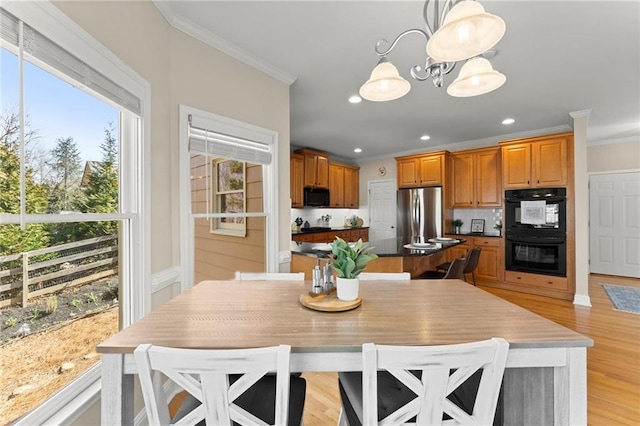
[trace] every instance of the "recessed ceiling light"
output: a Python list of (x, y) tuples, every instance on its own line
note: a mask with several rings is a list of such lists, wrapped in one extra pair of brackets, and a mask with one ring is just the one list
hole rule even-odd
[(361, 153), (362, 151), (362, 149), (360, 148), (355, 148), (354, 151), (356, 153)]
[(516, 121), (512, 118), (507, 118), (502, 121), (502, 124), (507, 125), (512, 124)]
[(420, 140), (425, 141), (430, 139), (430, 136), (428, 135), (422, 135), (420, 138)]
[(363, 100), (362, 99), (359, 95), (352, 95), (348, 100), (350, 103), (355, 104), (359, 103)]

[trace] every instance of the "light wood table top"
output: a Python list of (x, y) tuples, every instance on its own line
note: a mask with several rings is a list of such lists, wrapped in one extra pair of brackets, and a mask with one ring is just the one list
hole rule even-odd
[(409, 282), (387, 281), (360, 281), (360, 294), (363, 300), (361, 306), (351, 311), (341, 312), (319, 312), (306, 308), (299, 303), (299, 296), (311, 288), (310, 282), (204, 281), (160, 307), (139, 321), (100, 344), (97, 349), (99, 353), (130, 353), (141, 343), (187, 348), (245, 348), (289, 344), (294, 352), (316, 351), (320, 348), (325, 351), (358, 351), (363, 343), (372, 342), (380, 344), (415, 345), (451, 344), (484, 339), (499, 336), (509, 341), (512, 348), (523, 347), (592, 346), (592, 340), (459, 280), (414, 280)]

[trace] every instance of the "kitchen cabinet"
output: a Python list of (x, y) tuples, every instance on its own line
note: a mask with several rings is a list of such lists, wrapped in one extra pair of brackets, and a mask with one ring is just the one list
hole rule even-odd
[(477, 268), (475, 272), (477, 282), (485, 281), (498, 282), (503, 281), (504, 261), (504, 252), (502, 239), (493, 237), (474, 237), (473, 246), (482, 248)]
[(329, 163), (329, 179), (330, 207), (336, 208), (340, 208), (344, 207), (344, 198), (345, 194), (344, 187), (345, 170), (343, 166), (335, 163)]
[(505, 189), (512, 189), (538, 187), (560, 187), (568, 185), (568, 178), (571, 174), (572, 170), (569, 159), (569, 149), (572, 145), (573, 133), (560, 134), (501, 143), (502, 147), (502, 161), (503, 183)]
[(440, 151), (433, 153), (400, 157), (396, 157), (397, 167), (397, 180), (399, 188), (407, 188), (427, 186), (442, 186), (444, 182), (445, 162), (447, 151)]
[(515, 271), (505, 271), (505, 281), (510, 284), (512, 284), (533, 290), (540, 289), (564, 292), (569, 291), (568, 279), (565, 277), (561, 277), (545, 275), (527, 273)]
[(450, 200), (452, 208), (502, 207), (502, 195), (500, 147), (484, 149), (458, 152), (450, 155), (449, 169), (450, 183)]
[[(475, 247), (482, 247), (477, 267), (475, 271), (475, 275), (477, 283), (485, 282), (498, 283), (503, 281), (504, 261), (504, 251), (502, 238), (496, 237), (488, 237), (475, 236), (467, 237), (466, 243), (459, 245), (448, 250), (448, 262), (452, 261), (453, 259), (466, 256), (468, 250)], [(461, 236), (451, 235), (455, 239)]]
[(345, 181), (344, 192), (344, 207), (349, 208), (360, 208), (359, 197), (359, 168), (346, 166), (345, 169), (345, 173), (344, 177)]
[(303, 208), (304, 168), (304, 156), (296, 154), (292, 154), (290, 157), (290, 186), (291, 208)]
[(304, 159), (304, 187), (329, 189), (329, 167), (328, 154), (323, 152), (306, 149), (294, 151), (294, 153), (302, 155)]
[(347, 165), (336, 163), (329, 163), (329, 180), (330, 202), (330, 207), (337, 208), (359, 208), (359, 168)]

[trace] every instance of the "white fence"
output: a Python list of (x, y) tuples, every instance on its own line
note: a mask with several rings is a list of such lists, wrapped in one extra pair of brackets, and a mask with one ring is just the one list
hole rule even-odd
[(59, 291), (68, 288), (95, 281), (118, 273), (118, 250), (117, 235), (94, 238), (13, 255), (0, 256), (0, 308), (20, 303), (26, 307), (30, 299)]

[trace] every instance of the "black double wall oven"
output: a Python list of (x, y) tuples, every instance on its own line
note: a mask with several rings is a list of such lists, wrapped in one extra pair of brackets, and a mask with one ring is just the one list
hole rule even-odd
[(505, 250), (505, 266), (507, 270), (566, 277), (566, 188), (538, 188), (533, 189), (509, 190), (505, 191), (505, 235), (506, 239)]

